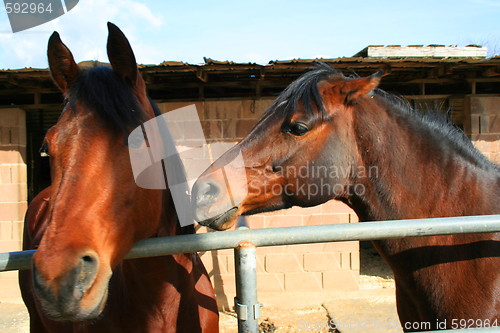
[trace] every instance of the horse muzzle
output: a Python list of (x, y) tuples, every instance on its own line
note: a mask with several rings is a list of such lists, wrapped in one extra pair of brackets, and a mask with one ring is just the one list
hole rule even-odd
[(35, 294), (45, 313), (50, 319), (57, 320), (63, 320), (78, 321), (92, 319), (98, 316), (104, 307), (107, 297), (107, 282), (100, 289), (96, 284), (99, 271), (99, 257), (94, 251), (88, 251), (77, 260), (77, 265), (58, 278), (47, 280), (34, 262), (32, 269), (33, 285)]
[(192, 203), (195, 220), (199, 222), (201, 225), (209, 227), (215, 230), (226, 230), (232, 226), (231, 222), (235, 220), (237, 216), (238, 207), (231, 193), (226, 186), (222, 186), (216, 181), (212, 179), (200, 178), (194, 185), (192, 191)]

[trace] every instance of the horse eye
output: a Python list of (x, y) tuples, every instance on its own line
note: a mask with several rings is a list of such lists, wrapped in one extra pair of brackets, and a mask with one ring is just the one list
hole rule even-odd
[(291, 124), (290, 124), (287, 130), (287, 132), (293, 135), (297, 136), (301, 136), (307, 133), (309, 130), (304, 124), (300, 123), (293, 123)]
[(48, 157), (50, 156), (47, 142), (45, 140), (39, 150), (40, 156), (43, 157)]

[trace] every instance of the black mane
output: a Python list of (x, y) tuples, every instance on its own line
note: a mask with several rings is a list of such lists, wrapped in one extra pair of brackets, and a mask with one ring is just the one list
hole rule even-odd
[(94, 112), (102, 119), (113, 128), (125, 133), (145, 122), (145, 116), (136, 96), (129, 85), (109, 67), (100, 66), (85, 70), (71, 87), (68, 102), (68, 103), (76, 113), (76, 103), (81, 102), (90, 110)]
[(463, 130), (453, 124), (448, 114), (444, 114), (437, 109), (425, 110), (419, 110), (412, 108), (410, 104), (403, 98), (386, 92), (377, 88), (375, 94), (381, 98), (387, 106), (405, 117), (409, 123), (421, 133), (433, 137), (441, 145), (446, 145), (454, 148), (454, 150), (467, 159), (481, 166), (493, 166), (496, 168), (498, 167), (485, 156), (476, 148)]
[(300, 100), (303, 106), (304, 112), (309, 116), (317, 116), (326, 117), (327, 112), (323, 104), (321, 96), (317, 88), (318, 83), (326, 79), (332, 75), (343, 75), (327, 64), (319, 62), (314, 69), (303, 74), (289, 85), (285, 89), (277, 98), (266, 113), (266, 115), (271, 113), (278, 112), (284, 113), (285, 117), (289, 117), (294, 114), (296, 108)]

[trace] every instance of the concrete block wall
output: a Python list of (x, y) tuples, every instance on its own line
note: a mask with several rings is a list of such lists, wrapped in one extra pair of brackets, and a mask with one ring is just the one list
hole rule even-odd
[(471, 139), (475, 146), (487, 156), (490, 160), (500, 164), (500, 96), (483, 97), (475, 96), (469, 97), (470, 113), (470, 129)]
[[(18, 109), (0, 109), (0, 252), (18, 251), (22, 249), (22, 237), (24, 216), (27, 208), (27, 178), (26, 155), (26, 127), (25, 114), (24, 110)], [(15, 272), (0, 272), (0, 300), (8, 300), (19, 299), (20, 295), (17, 280), (17, 271)]]
[[(359, 267), (359, 247), (358, 242), (340, 242), (267, 247), (257, 248), (257, 278), (259, 294), (259, 300), (264, 303), (275, 296), (280, 295), (289, 299), (303, 297), (304, 293), (316, 292), (323, 293), (358, 289)], [(350, 208), (339, 202), (331, 201), (323, 205), (307, 208), (292, 207), (291, 209), (245, 217), (251, 229), (345, 223), (355, 223), (359, 221)], [(208, 271), (215, 288), (220, 308), (230, 309), (233, 304), (232, 300), (235, 295), (234, 257), (233, 249), (204, 252), (201, 257)], [(200, 228), (197, 232), (207, 232), (206, 228)]]
[[(304, 297), (304, 293), (315, 293), (320, 294), (333, 291), (358, 289), (359, 265), (359, 249), (358, 242), (344, 242), (340, 243), (311, 244), (257, 248), (257, 276), (260, 301), (265, 303), (277, 294), (281, 300), (300, 297)], [(267, 108), (272, 104), (273, 99), (262, 99), (260, 100), (214, 100), (195, 103), (205, 136), (208, 142), (219, 141), (236, 142), (247, 135)], [(246, 217), (251, 229), (343, 223), (354, 223), (358, 221), (352, 210), (342, 203), (333, 201), (319, 206), (307, 208), (294, 207), (290, 209)], [(211, 277), (221, 308), (230, 309), (233, 305), (235, 290), (234, 259), (233, 250), (220, 250), (203, 253), (202, 259)], [(194, 103), (160, 103), (159, 108), (165, 113)], [(204, 228), (200, 228), (197, 232), (211, 232)]]

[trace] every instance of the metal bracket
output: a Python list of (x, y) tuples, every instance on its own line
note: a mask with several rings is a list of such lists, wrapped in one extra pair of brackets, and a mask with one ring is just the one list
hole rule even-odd
[[(248, 320), (248, 306), (246, 305), (241, 304), (237, 301), (239, 301), (237, 297), (235, 297), (234, 300), (234, 309), (239, 319), (244, 320)], [(253, 310), (254, 318), (252, 318), (256, 320), (261, 317), (260, 316), (260, 308), (263, 307), (263, 304), (254, 304), (253, 306)]]
[(234, 308), (237, 315), (238, 319), (244, 320), (248, 320), (248, 308), (246, 305), (240, 304), (238, 299), (236, 296), (234, 299)]
[(260, 318), (260, 308), (264, 305), (262, 304), (254, 304), (254, 319), (256, 319)]

